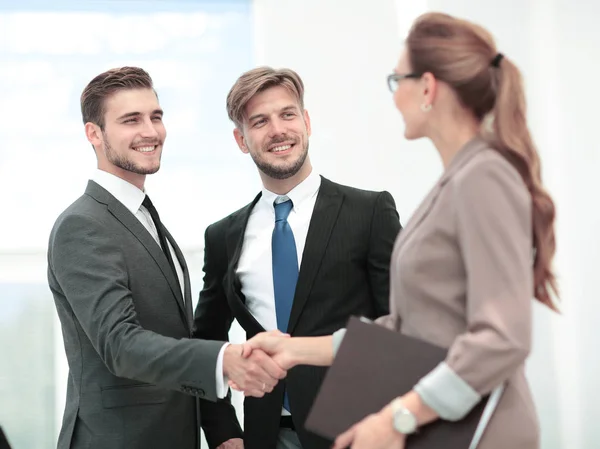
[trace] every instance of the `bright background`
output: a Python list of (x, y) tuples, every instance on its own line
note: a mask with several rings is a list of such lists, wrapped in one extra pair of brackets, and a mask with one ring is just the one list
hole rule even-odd
[[(392, 70), (411, 20), (426, 10), (439, 10), (480, 22), (495, 35), (500, 50), (519, 64), (526, 80), (531, 128), (542, 155), (545, 181), (558, 206), (558, 254), (556, 263), (564, 304), (562, 317), (536, 306), (534, 348), (527, 367), (542, 425), (543, 449), (595, 449), (600, 441), (599, 418), (600, 339), (596, 327), (600, 311), (595, 279), (600, 246), (600, 213), (590, 192), (600, 167), (596, 136), (600, 35), (600, 3), (581, 0), (507, 0), (499, 3), (488, 0), (212, 0), (14, 1), (0, 0), (0, 207), (4, 213), (0, 221), (0, 422), (16, 449), (47, 449), (55, 447), (64, 404), (67, 369), (60, 329), (46, 280), (46, 249), (48, 234), (57, 215), (82, 193), (95, 165), (94, 153), (84, 137), (79, 108), (79, 94), (91, 78), (108, 68), (136, 64), (150, 71), (159, 94), (169, 135), (160, 172), (148, 179), (147, 186), (164, 221), (184, 249), (191, 271), (195, 300), (201, 287), (204, 227), (250, 201), (260, 187), (253, 162), (237, 150), (225, 110), (225, 96), (240, 73), (259, 64), (295, 68), (306, 84), (306, 106), (312, 117), (311, 159), (317, 171), (333, 180), (363, 188), (390, 190), (396, 201), (403, 224), (442, 171), (437, 155), (429, 142), (405, 142), (402, 137), (402, 125), (384, 81)], [(236, 326), (231, 337), (238, 342), (244, 336)], [(240, 396), (233, 397), (241, 417)]]

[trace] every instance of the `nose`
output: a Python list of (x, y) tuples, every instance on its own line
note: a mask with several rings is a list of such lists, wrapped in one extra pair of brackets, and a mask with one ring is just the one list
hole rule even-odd
[(281, 120), (277, 119), (270, 121), (270, 129), (269, 129), (271, 137), (277, 136), (278, 135), (285, 134), (285, 123)]
[(157, 125), (150, 119), (148, 119), (143, 121), (143, 125), (140, 133), (142, 137), (147, 138), (156, 138), (160, 135), (156, 127)]

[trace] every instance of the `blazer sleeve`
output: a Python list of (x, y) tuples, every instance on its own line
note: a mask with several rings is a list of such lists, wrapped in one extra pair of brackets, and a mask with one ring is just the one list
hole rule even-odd
[(227, 256), (224, 236), (217, 225), (210, 225), (205, 232), (204, 263), (203, 270), (204, 274), (203, 287), (200, 293), (194, 316), (193, 334), (195, 338), (229, 341), (228, 335), (233, 319), (223, 286), (223, 282), (227, 268)]
[(49, 274), (54, 277), (71, 307), (78, 322), (109, 371), (117, 376), (155, 384), (213, 401), (217, 399), (215, 372), (218, 353), (225, 342), (172, 338), (144, 329), (138, 321), (129, 285), (128, 273), (122, 247), (96, 218), (79, 214), (71, 214), (58, 221), (50, 238), (49, 257)]
[[(223, 288), (223, 281), (227, 267), (226, 250), (223, 244), (224, 240), (219, 234), (217, 226), (213, 225), (208, 227), (205, 233), (204, 266), (204, 282), (195, 312), (194, 319), (193, 336), (200, 339), (229, 341), (228, 335), (233, 319)], [(231, 392), (228, 392), (227, 397), (215, 402), (200, 400), (200, 405), (202, 420), (202, 425), (209, 447), (214, 448), (226, 441), (233, 438), (243, 438), (243, 433), (234, 408), (231, 403)]]
[(370, 286), (375, 305), (376, 317), (380, 317), (389, 313), (389, 271), (393, 246), (401, 228), (399, 217), (393, 197), (389, 192), (384, 191), (378, 194), (371, 221), (367, 267)]
[(426, 403), (443, 418), (453, 420), (462, 419), (480, 399), (509, 378), (528, 356), (531, 345), (533, 276), (531, 206), (530, 195), (518, 173), (507, 161), (498, 156), (477, 161), (464, 173), (453, 180), (453, 199), (456, 205), (457, 244), (462, 257), (466, 274), (466, 308), (467, 331), (456, 338), (451, 346), (446, 360), (419, 382), (415, 389)]

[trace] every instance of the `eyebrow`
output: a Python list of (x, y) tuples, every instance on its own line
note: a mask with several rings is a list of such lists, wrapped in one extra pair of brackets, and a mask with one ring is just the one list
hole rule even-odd
[[(295, 105), (289, 105), (284, 107), (278, 112), (284, 112), (292, 110), (298, 110), (298, 107)], [(248, 120), (250, 122), (258, 118), (262, 118), (266, 117), (266, 114), (259, 113), (249, 117)]]
[[(141, 116), (143, 114), (140, 112), (129, 112), (117, 118), (117, 120), (122, 120), (128, 118)], [(151, 115), (153, 116), (156, 115), (160, 115), (161, 117), (165, 114), (164, 113), (162, 109), (157, 109), (153, 111), (152, 111)]]

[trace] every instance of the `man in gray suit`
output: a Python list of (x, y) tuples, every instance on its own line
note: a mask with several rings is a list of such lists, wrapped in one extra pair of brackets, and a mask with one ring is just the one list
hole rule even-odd
[(80, 98), (86, 136), (96, 152), (98, 167), (83, 194), (59, 216), (51, 232), (48, 251), (48, 279), (61, 323), (69, 370), (66, 406), (58, 444), (59, 449), (97, 448), (108, 449), (164, 448), (195, 449), (200, 447), (199, 431), (202, 420), (214, 423), (206, 436), (210, 447), (241, 447), (241, 431), (227, 397), (227, 379), (242, 385), (247, 395), (259, 397), (270, 391), (286, 373), (263, 353), (251, 361), (243, 360), (239, 345), (190, 338), (193, 318), (188, 268), (180, 249), (161, 221), (144, 188), (145, 176), (158, 171), (166, 133), (159, 104), (150, 76), (141, 68), (123, 67), (100, 74), (89, 83)]

